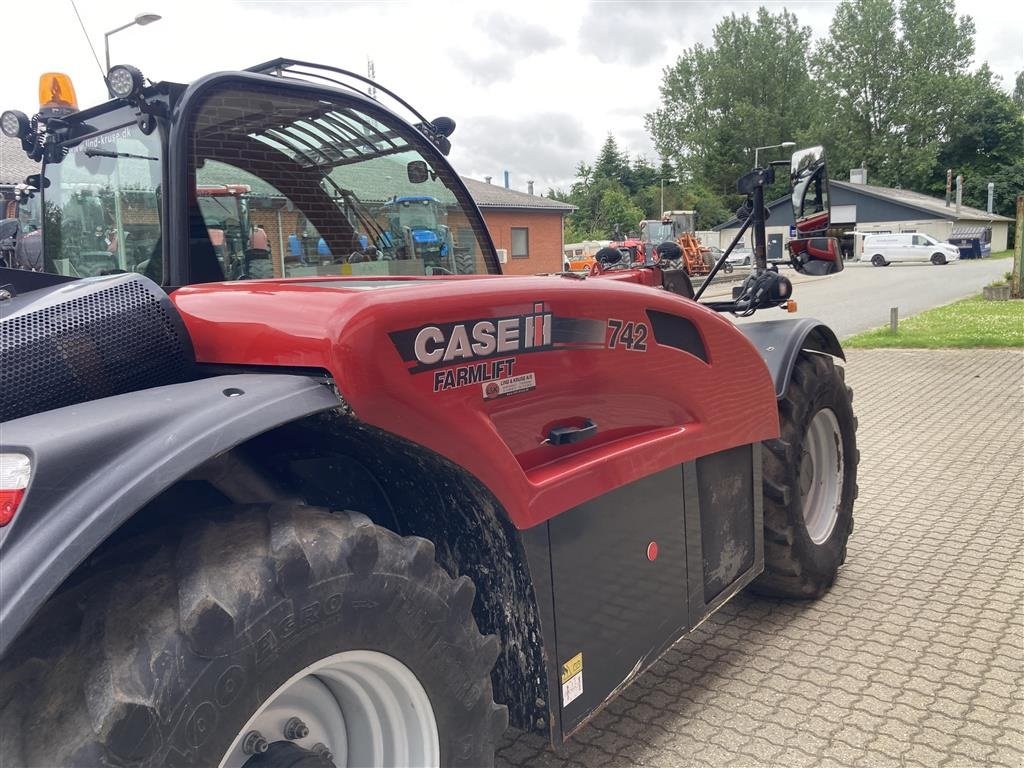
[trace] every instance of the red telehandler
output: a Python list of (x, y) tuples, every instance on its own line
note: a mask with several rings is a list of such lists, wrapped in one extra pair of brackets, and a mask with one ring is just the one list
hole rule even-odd
[[(146, 81), (136, 68), (118, 65), (108, 73), (111, 101), (78, 111), (66, 77), (47, 75), (50, 100), (34, 115), (4, 111), (0, 127), (43, 167), (29, 182), (41, 204), (43, 271), (0, 269), (0, 763), (6, 766), (486, 766), (506, 725), (545, 733), (559, 746), (681, 637), (746, 587), (778, 597), (815, 598), (830, 589), (844, 560), (857, 490), (855, 422), (834, 333), (810, 319), (736, 326), (720, 314), (783, 306), (789, 298), (789, 281), (764, 267), (763, 194), (772, 166), (744, 176), (759, 263), (734, 300), (700, 304), (686, 274), (649, 259), (594, 279), (571, 274), (504, 278), (482, 217), (447, 158), (454, 121), (425, 118), (385, 88), (333, 67), (280, 58), (242, 71), (214, 73), (189, 84)], [(247, 205), (288, 231), (301, 216), (335, 254), (361, 252), (366, 260), (310, 269), (282, 260), (282, 276), (231, 275), (211, 238), (212, 216), (197, 190), (200, 182), (249, 185)], [(400, 252), (360, 213), (412, 194), (437, 199), (457, 240), (460, 274), (446, 274), (408, 248)], [(825, 273), (842, 267), (834, 241), (819, 236), (828, 216), (824, 154), (813, 149), (793, 158), (794, 200), (812, 213), (793, 258), (798, 269)], [(97, 253), (80, 230), (82, 204), (120, 231), (146, 232), (131, 254), (96, 273)]]

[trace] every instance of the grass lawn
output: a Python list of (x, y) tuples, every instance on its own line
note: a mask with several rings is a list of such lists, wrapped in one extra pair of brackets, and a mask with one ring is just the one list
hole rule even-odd
[(1024, 300), (994, 301), (984, 300), (979, 296), (933, 309), (901, 321), (897, 333), (892, 333), (888, 326), (859, 334), (842, 341), (843, 347), (864, 348), (933, 348), (1024, 347)]
[(991, 254), (988, 258), (995, 259), (1005, 259), (1012, 258), (1014, 253), (1013, 249), (1009, 249), (1000, 252), (996, 252)]

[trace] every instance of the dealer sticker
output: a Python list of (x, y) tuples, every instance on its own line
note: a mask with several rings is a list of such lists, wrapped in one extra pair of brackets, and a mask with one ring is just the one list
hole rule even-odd
[(530, 391), (536, 388), (536, 379), (534, 371), (527, 373), (488, 382), (482, 385), (483, 398), (487, 400), (494, 399)]
[(562, 704), (563, 708), (583, 694), (583, 656), (581, 652), (562, 665), (561, 681), (562, 685)]

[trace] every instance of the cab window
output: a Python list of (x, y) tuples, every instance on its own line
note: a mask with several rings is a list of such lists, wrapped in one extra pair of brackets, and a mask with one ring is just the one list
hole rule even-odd
[(324, 275), (432, 275), (497, 273), (499, 268), (487, 242), (482, 222), (464, 189), (444, 163), (435, 163), (423, 137), (374, 105), (340, 95), (331, 97), (298, 95), (270, 86), (247, 86), (216, 90), (201, 103), (192, 119), (189, 158), (190, 209), (189, 252), (191, 282)]

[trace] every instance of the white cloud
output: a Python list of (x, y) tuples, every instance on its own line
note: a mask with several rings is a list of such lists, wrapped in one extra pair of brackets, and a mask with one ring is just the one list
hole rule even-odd
[[(375, 62), (377, 79), (430, 117), (446, 113), (458, 121), (452, 157), (459, 172), (480, 177), (510, 171), (517, 189), (532, 177), (540, 188), (569, 185), (577, 162), (593, 160), (610, 130), (625, 151), (656, 159), (643, 126), (643, 114), (658, 106), (661, 73), (687, 46), (709, 42), (716, 20), (729, 13), (757, 12), (757, 2), (601, 2), (524, 0), (520, 2), (345, 2), (324, 0), (144, 0), (149, 7), (131, 8), (104, 0), (76, 0), (101, 61), (104, 34), (145, 9), (165, 16), (150, 26), (129, 28), (109, 38), (113, 63), (135, 63), (149, 78), (186, 82), (213, 71), (237, 69), (285, 55), (365, 72), (368, 58)], [(68, 0), (49, 0), (45, 19), (31, 2), (5, 3), (3, 55), (9, 67), (0, 90), (0, 107), (32, 112), (37, 99), (37, 75), (46, 70), (72, 74), (82, 107), (106, 98), (101, 76)], [(1024, 65), (1024, 19), (1012, 2), (972, 3), (957, 0), (957, 12), (974, 15), (978, 32), (976, 64), (986, 59), (1007, 84)], [(818, 36), (826, 34), (836, 2), (765, 3), (775, 12), (787, 7)]]

